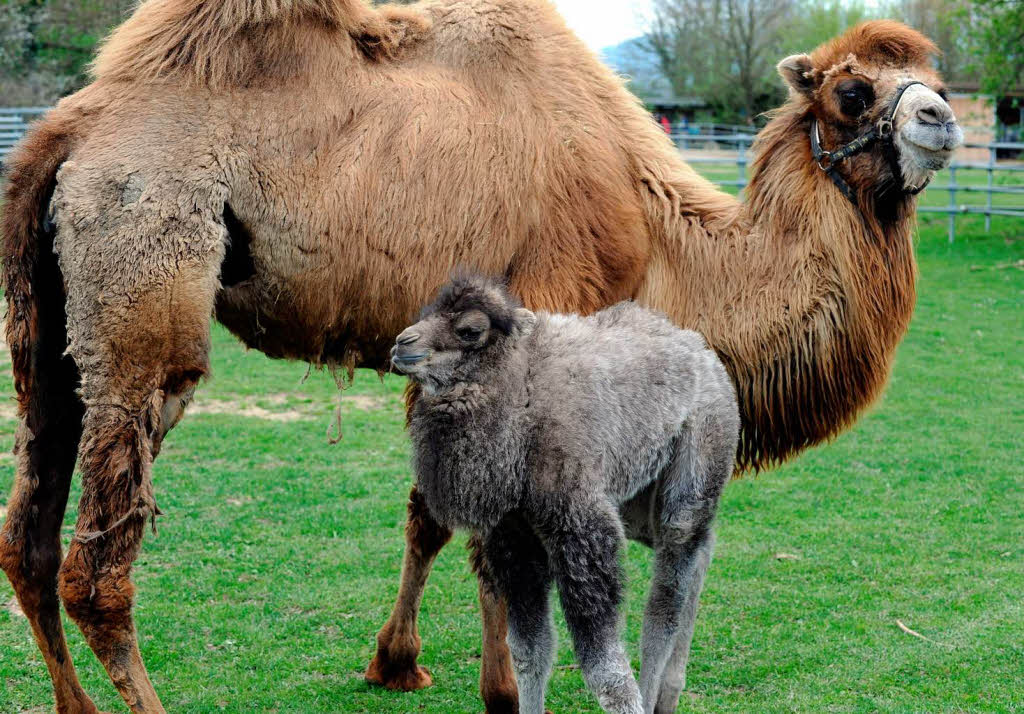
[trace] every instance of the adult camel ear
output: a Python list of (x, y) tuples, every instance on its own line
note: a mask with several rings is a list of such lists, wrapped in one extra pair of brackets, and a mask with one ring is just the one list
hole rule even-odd
[(519, 308), (514, 311), (513, 319), (515, 332), (522, 338), (532, 333), (537, 321), (536, 314), (525, 308)]
[(798, 54), (787, 57), (778, 63), (777, 70), (792, 90), (807, 97), (811, 97), (817, 86), (817, 82), (810, 56), (804, 54)]

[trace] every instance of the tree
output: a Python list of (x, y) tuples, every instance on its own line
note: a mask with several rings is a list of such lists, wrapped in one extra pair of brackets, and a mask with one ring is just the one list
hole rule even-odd
[(783, 41), (783, 52), (779, 59), (790, 54), (809, 52), (823, 42), (842, 33), (851, 26), (873, 17), (862, 0), (825, 0), (818, 2), (805, 0), (798, 4), (786, 29)]
[(0, 70), (7, 72), (14, 71), (24, 60), (26, 48), (32, 37), (30, 29), (30, 15), (11, 2), (0, 2)]
[(995, 96), (1002, 96), (1024, 87), (1024, 3), (1020, 0), (975, 0), (958, 13), (961, 26), (966, 27), (967, 41), (965, 54), (968, 59), (968, 70), (979, 78), (981, 92)]
[(796, 0), (655, 0), (648, 43), (677, 94), (701, 96), (722, 118), (740, 118), (751, 123), (757, 114), (773, 105), (781, 95), (780, 85), (773, 78), (774, 63), (778, 60), (786, 26), (792, 14)]
[(48, 104), (82, 86), (87, 79), (87, 65), (99, 40), (124, 18), (133, 5), (133, 0), (0, 0), (0, 96), (3, 104)]
[(808, 51), (858, 22), (875, 17), (891, 17), (906, 23), (930, 37), (941, 50), (936, 66), (948, 81), (979, 81), (981, 92), (1000, 97), (1024, 85), (1024, 0), (885, 0), (869, 9), (864, 0), (656, 0), (647, 42), (677, 95), (700, 95), (712, 108), (718, 117), (752, 119), (757, 113), (776, 105), (783, 97), (782, 85), (775, 76), (774, 63), (788, 54)]
[(969, 78), (966, 65), (966, 27), (960, 17), (961, 13), (972, 4), (969, 0), (896, 0), (888, 5), (881, 6), (884, 14), (907, 24), (921, 32), (932, 40), (941, 51), (937, 59), (937, 67), (947, 81), (953, 81)]

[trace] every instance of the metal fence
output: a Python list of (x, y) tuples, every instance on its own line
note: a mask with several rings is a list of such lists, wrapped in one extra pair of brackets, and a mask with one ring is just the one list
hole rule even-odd
[[(988, 163), (955, 162), (938, 175), (948, 180), (944, 183), (932, 182), (922, 196), (948, 191), (948, 203), (943, 206), (918, 204), (918, 212), (947, 214), (949, 242), (955, 241), (956, 216), (978, 214), (985, 216), (985, 231), (991, 230), (991, 216), (1003, 216), (1024, 219), (1024, 163), (997, 162), (997, 151), (1024, 151), (1024, 143), (996, 142), (987, 144), (965, 143), (965, 148), (984, 149), (989, 153)], [(736, 133), (729, 135), (714, 134), (698, 135), (687, 132), (672, 133), (672, 138), (681, 151), (711, 150), (712, 156), (685, 156), (686, 161), (693, 165), (736, 166), (737, 179), (715, 181), (718, 185), (742, 188), (747, 185), (747, 167), (751, 160), (749, 150), (755, 138), (754, 134)], [(957, 183), (957, 172), (966, 170), (986, 171), (986, 185)], [(985, 206), (958, 204), (958, 192), (985, 194)], [(1011, 206), (993, 206), (993, 195), (1021, 196), (1019, 204)], [(1004, 172), (1009, 176), (1020, 175), (1022, 180), (1016, 185), (998, 185), (995, 176)]]
[[(948, 192), (949, 201), (945, 206), (919, 205), (918, 212), (947, 214), (949, 241), (955, 240), (956, 216), (972, 214), (985, 215), (985, 230), (990, 230), (991, 216), (1004, 216), (1024, 219), (1024, 163), (997, 163), (997, 152), (1003, 150), (1024, 151), (1024, 143), (998, 142), (987, 144), (966, 143), (967, 148), (985, 148), (989, 153), (988, 163), (971, 163), (955, 162), (941, 175), (949, 177), (946, 183), (932, 183), (926, 191), (929, 196), (941, 191)], [(718, 185), (742, 188), (747, 185), (747, 167), (750, 161), (749, 150), (755, 138), (754, 133), (745, 133), (747, 128), (731, 125), (693, 124), (682, 126), (677, 124), (671, 136), (681, 151), (712, 149), (715, 156), (686, 156), (686, 162), (695, 165), (715, 165), (736, 166), (737, 179), (715, 181)], [(0, 165), (13, 146), (25, 131), (29, 123), (48, 110), (45, 108), (0, 108)], [(957, 183), (957, 171), (979, 170), (986, 171), (986, 185)], [(957, 197), (958, 192), (985, 194), (985, 206), (958, 204)], [(1012, 206), (993, 206), (992, 198), (997, 195), (1021, 196), (1020, 204)], [(1022, 178), (1018, 185), (997, 185), (995, 175), (1003, 172), (1011, 175), (1020, 174)]]
[(672, 134), (686, 134), (699, 136), (704, 135), (723, 135), (746, 134), (755, 135), (759, 127), (748, 125), (726, 124), (707, 122), (676, 121), (671, 123)]
[(47, 108), (0, 108), (0, 165), (2, 165), (5, 157), (20, 138), (27, 128), (28, 124), (36, 119), (48, 110)]

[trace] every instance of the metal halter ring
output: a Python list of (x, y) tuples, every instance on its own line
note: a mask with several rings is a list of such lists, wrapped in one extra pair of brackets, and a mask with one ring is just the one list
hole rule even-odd
[(816, 162), (819, 168), (823, 171), (829, 171), (832, 167), (832, 153), (828, 151), (822, 151), (821, 155), (817, 158)]
[(893, 129), (893, 120), (890, 118), (880, 120), (877, 126), (877, 132), (880, 139), (887, 139), (892, 135)]

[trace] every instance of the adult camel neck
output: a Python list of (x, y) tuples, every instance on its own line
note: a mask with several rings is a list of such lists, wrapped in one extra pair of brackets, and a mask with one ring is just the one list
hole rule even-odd
[(638, 299), (666, 312), (678, 324), (701, 331), (725, 362), (738, 388), (743, 424), (738, 466), (747, 469), (768, 467), (841, 432), (877, 397), (887, 381), (895, 348), (907, 329), (915, 299), (915, 263), (911, 243), (912, 199), (889, 211), (890, 220), (881, 220), (870, 180), (852, 180), (858, 190), (863, 217), (811, 160), (805, 117), (795, 109), (784, 108), (759, 135), (745, 204), (720, 195), (704, 197), (703, 204), (714, 209), (695, 216), (677, 216), (657, 247)]

